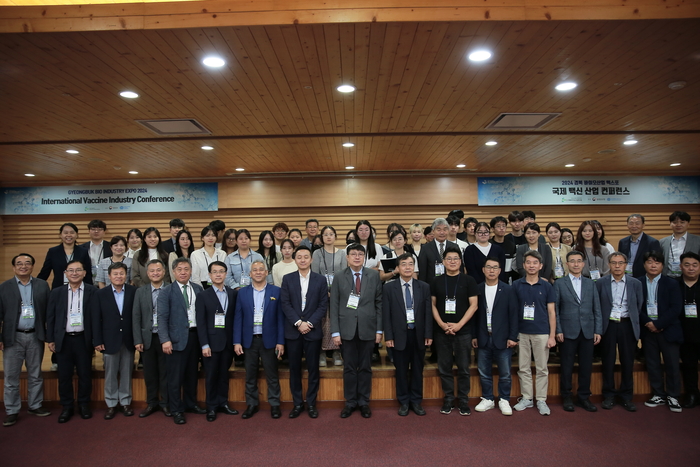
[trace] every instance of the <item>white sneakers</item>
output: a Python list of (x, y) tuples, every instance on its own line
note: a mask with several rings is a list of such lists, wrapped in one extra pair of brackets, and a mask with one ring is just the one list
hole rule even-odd
[[(494, 408), (495, 408), (495, 404), (493, 400), (486, 399), (481, 396), (481, 402), (474, 408), (478, 412), (485, 412)], [(506, 399), (499, 399), (498, 406), (501, 411), (503, 415), (512, 415), (512, 410), (508, 400)]]
[(544, 416), (546, 416), (550, 415), (550, 410), (548, 406), (544, 400), (538, 400), (537, 403), (537, 408), (540, 414)]
[(503, 415), (509, 416), (513, 413), (510, 405), (508, 399), (504, 399), (500, 398), (498, 404), (501, 411)]
[(528, 408), (532, 408), (534, 405), (533, 406), (533, 401), (530, 399), (526, 399), (521, 397), (513, 408), (517, 411), (522, 411)]

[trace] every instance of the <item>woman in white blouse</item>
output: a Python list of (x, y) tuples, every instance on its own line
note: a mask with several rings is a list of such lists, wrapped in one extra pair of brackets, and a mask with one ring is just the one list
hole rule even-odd
[[(154, 227), (149, 227), (144, 232), (144, 245), (134, 257), (132, 264), (132, 282), (134, 286), (139, 287), (151, 283), (147, 276), (147, 264), (150, 260), (157, 259), (161, 260), (165, 266), (168, 262), (168, 253), (163, 249), (159, 230)], [(166, 284), (170, 283), (170, 274), (164, 275), (164, 281)]]
[[(392, 232), (390, 235), (390, 243), (392, 250), (382, 259), (388, 259), (397, 258), (401, 255), (408, 252), (405, 246), (405, 238), (403, 232), (398, 230)], [(387, 282), (392, 280), (399, 275), (398, 266), (392, 270), (385, 272), (383, 263), (380, 260), (379, 267), (380, 277), (382, 281)], [(417, 258), (414, 256), (414, 269), (413, 278), (417, 280), (418, 276), (418, 271)]]
[(378, 265), (383, 255), (382, 246), (375, 242), (371, 223), (367, 220), (362, 220), (357, 223), (355, 228), (357, 241), (365, 248), (365, 261), (364, 266), (379, 271)]
[(561, 242), (562, 233), (560, 225), (555, 222), (550, 222), (546, 227), (546, 236), (549, 241), (550, 248), (552, 252), (552, 278), (549, 279), (551, 282), (569, 274), (566, 258), (567, 254), (571, 251), (571, 247)]
[(424, 237), (423, 232), (423, 227), (418, 223), (410, 225), (408, 233), (410, 237), (411, 245), (414, 254), (417, 258), (419, 256), (422, 245), (422, 241)]
[(176, 237), (176, 242), (175, 251), (169, 254), (168, 263), (168, 269), (170, 273), (171, 282), (176, 282), (173, 271), (172, 266), (175, 260), (182, 257), (189, 259), (194, 251), (194, 244), (191, 233), (185, 230), (181, 230)]
[(133, 258), (142, 247), (143, 241), (143, 234), (139, 229), (135, 228), (129, 231), (126, 238), (128, 243), (127, 242), (128, 248), (125, 254), (125, 258)]
[(227, 256), (224, 251), (215, 247), (217, 239), (216, 233), (210, 225), (201, 230), (201, 238), (203, 247), (193, 252), (190, 258), (192, 265), (192, 274), (191, 281), (208, 289), (211, 285), (208, 268), (211, 263), (217, 261), (224, 262)]

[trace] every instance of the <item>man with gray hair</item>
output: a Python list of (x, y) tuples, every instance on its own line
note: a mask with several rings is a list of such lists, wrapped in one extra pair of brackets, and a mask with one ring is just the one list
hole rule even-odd
[(432, 225), (432, 232), (435, 237), (434, 241), (425, 244), (421, 249), (418, 260), (419, 270), (419, 280), (431, 284), (434, 278), (445, 274), (443, 262), (443, 255), (446, 248), (451, 245), (460, 248), (455, 243), (448, 240), (449, 226), (445, 218), (436, 218)]

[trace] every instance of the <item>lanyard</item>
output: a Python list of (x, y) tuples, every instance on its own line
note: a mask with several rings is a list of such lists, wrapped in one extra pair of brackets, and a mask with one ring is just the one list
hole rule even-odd
[[(456, 295), (459, 283), (459, 278), (460, 280), (461, 273), (457, 273), (459, 274), (455, 277), (457, 278), (454, 290), (454, 294), (453, 294), (452, 298), (456, 300)], [(446, 295), (447, 293), (447, 276), (445, 273), (445, 283)], [(451, 276), (449, 277), (453, 277), (455, 276)]]
[(623, 303), (625, 299), (626, 292), (627, 286), (626, 288), (626, 283), (623, 281), (618, 282), (613, 280), (613, 281), (616, 285), (616, 290), (620, 285), (621, 284), (623, 288), (623, 290), (622, 295), (619, 302), (617, 306), (621, 308)]
[[(322, 253), (321, 255), (323, 259), (324, 263), (325, 272), (326, 276), (328, 273), (328, 269), (325, 256), (327, 252), (323, 249), (322, 248)], [(331, 272), (334, 276), (334, 270), (335, 266), (334, 262), (335, 254), (335, 249), (334, 247), (334, 251), (332, 254), (332, 270)]]
[[(70, 286), (68, 286), (68, 288), (71, 293), (69, 297), (70, 298), (69, 305), (69, 314), (73, 309), (73, 305), (75, 298), (76, 293), (71, 290)], [(77, 292), (78, 298), (78, 305), (77, 303), (78, 311), (79, 314), (81, 311), (81, 298), (82, 290), (79, 288)]]
[(684, 289), (684, 304), (694, 304), (695, 302), (695, 297), (692, 297), (692, 302), (688, 302), (688, 291), (693, 289), (697, 284), (697, 283), (692, 286), (694, 287), (690, 287), (686, 285), (688, 284), (683, 283)]

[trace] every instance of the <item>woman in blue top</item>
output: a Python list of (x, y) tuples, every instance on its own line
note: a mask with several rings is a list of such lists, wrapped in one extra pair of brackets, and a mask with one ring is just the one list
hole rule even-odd
[[(238, 246), (238, 250), (232, 253), (226, 258), (227, 270), (226, 285), (234, 289), (250, 285), (251, 284), (250, 271), (251, 266), (254, 261), (265, 261), (262, 255), (250, 249), (251, 235), (247, 229), (241, 229), (237, 231), (236, 240)], [(268, 275), (272, 272), (268, 270)]]

